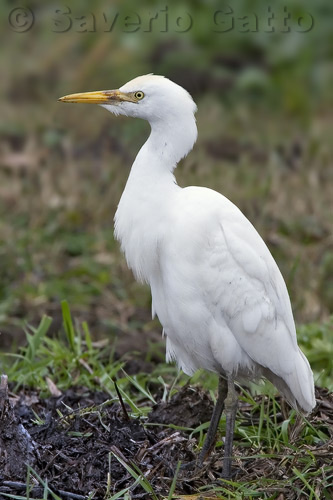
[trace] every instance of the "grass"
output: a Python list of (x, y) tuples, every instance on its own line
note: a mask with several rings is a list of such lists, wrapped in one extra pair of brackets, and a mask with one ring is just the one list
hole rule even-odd
[(333, 317), (329, 320), (321, 324), (311, 323), (303, 326), (299, 328), (299, 335), (302, 340), (303, 349), (307, 356), (311, 365), (315, 372), (315, 376), (316, 384), (323, 387), (332, 387), (333, 377), (333, 346), (332, 342), (333, 322)]
[[(172, 366), (161, 363), (153, 374), (154, 378), (148, 378), (146, 374), (139, 374), (131, 376), (122, 371), (123, 361), (113, 361), (114, 346), (104, 341), (93, 341), (93, 337), (86, 322), (73, 322), (68, 302), (62, 301), (61, 306), (62, 310), (63, 326), (62, 330), (55, 336), (49, 337), (48, 332), (52, 323), (52, 319), (45, 315), (37, 328), (30, 326), (25, 327), (26, 346), (20, 348), (19, 353), (1, 353), (2, 368), (16, 385), (16, 391), (20, 386), (35, 387), (47, 393), (48, 388), (45, 377), (50, 377), (61, 390), (65, 390), (73, 385), (82, 385), (92, 389), (98, 385), (106, 389), (114, 385), (113, 379), (117, 374), (120, 391), (129, 386), (137, 391), (141, 398), (155, 404), (155, 399), (147, 385), (148, 381), (163, 387), (164, 394), (162, 400), (169, 399), (175, 389), (173, 384), (168, 391), (165, 377), (169, 378), (167, 383), (182, 384), (186, 378), (181, 377)], [(333, 389), (333, 366), (330, 354), (331, 348), (332, 318), (326, 323), (321, 325), (311, 324), (302, 326), (299, 330), (299, 344), (309, 358), (313, 368), (315, 379), (321, 381), (320, 385)], [(201, 376), (204, 372), (198, 371), (191, 379), (194, 384), (200, 382), (208, 391), (216, 387), (216, 376), (207, 374)], [(263, 392), (269, 393), (272, 387), (268, 383), (263, 386)], [(254, 404), (253, 398), (247, 393), (249, 400)], [(260, 386), (255, 386), (254, 390), (260, 390)]]
[[(330, 438), (329, 425), (319, 419), (313, 421), (299, 416), (294, 411), (286, 412), (279, 399), (273, 395), (259, 396), (252, 391), (242, 389), (235, 430), (235, 460), (239, 468), (247, 473), (241, 481), (216, 480), (214, 486), (208, 484), (198, 489), (197, 496), (220, 498), (274, 499), (278, 497), (277, 492), (294, 492), (296, 498), (328, 499), (333, 485), (333, 466), (321, 462), (321, 449)], [(128, 405), (131, 417), (139, 418), (146, 423), (146, 416), (156, 401), (155, 393), (160, 392), (164, 401), (168, 401), (179, 388), (187, 382), (187, 377), (178, 373), (175, 367), (158, 363), (150, 374), (140, 373), (132, 377), (125, 374), (122, 360), (114, 361), (112, 346), (108, 345), (101, 349), (99, 343), (92, 340), (92, 336), (86, 324), (73, 321), (68, 304), (65, 300), (62, 304), (63, 328), (59, 333), (50, 337), (48, 331), (51, 325), (51, 318), (44, 317), (37, 328), (27, 327), (26, 332), (26, 346), (22, 347), (18, 354), (5, 354), (1, 356), (2, 370), (6, 371), (14, 388), (14, 392), (31, 387), (45, 397), (49, 396), (55, 387), (62, 392), (70, 387), (81, 386), (97, 390), (104, 390), (110, 398), (105, 404), (119, 400), (119, 394)], [(107, 499), (124, 498), (139, 485), (154, 498), (160, 498), (150, 481), (135, 463), (125, 462), (115, 451), (113, 454), (124, 467), (133, 479), (131, 486), (116, 494), (105, 493)], [(325, 360), (327, 345), (321, 341), (330, 324), (319, 326), (311, 325), (301, 328), (300, 344), (310, 352), (313, 345), (318, 361), (320, 345), (323, 350), (321, 358)], [(204, 384), (207, 391), (214, 392), (216, 385), (216, 376), (204, 376), (199, 371), (190, 382)], [(190, 441), (194, 437), (201, 447), (208, 422), (195, 429), (187, 429)], [(322, 380), (332, 381), (332, 364), (318, 362), (317, 368)], [(103, 422), (103, 406), (79, 409), (81, 417), (95, 412)], [(168, 499), (177, 498), (177, 485), (182, 484), (182, 478), (180, 473), (178, 480), (172, 482)], [(28, 473), (54, 498), (47, 485), (34, 471), (28, 469)], [(46, 422), (35, 414), (35, 424), (42, 425)], [(259, 478), (256, 469), (259, 465), (266, 471)], [(221, 419), (220, 432), (223, 437), (225, 421)], [(184, 430), (178, 426), (166, 425), (177, 431)], [(281, 471), (281, 478), (275, 479), (277, 469)], [(60, 414), (64, 426), (67, 417)], [(72, 437), (82, 438), (80, 431)], [(218, 441), (216, 447), (221, 447), (223, 443)], [(26, 494), (22, 499), (28, 499), (30, 495)], [(270, 392), (265, 385), (264, 393)], [(115, 386), (116, 379), (118, 391)]]

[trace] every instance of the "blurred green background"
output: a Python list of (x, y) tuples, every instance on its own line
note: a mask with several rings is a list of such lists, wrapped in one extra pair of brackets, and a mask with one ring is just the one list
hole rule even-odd
[(149, 126), (142, 121), (113, 116), (97, 106), (66, 106), (57, 102), (58, 97), (73, 92), (116, 88), (139, 74), (152, 73), (165, 75), (186, 88), (198, 104), (197, 118), (199, 138), (193, 152), (180, 164), (176, 174), (180, 185), (195, 184), (209, 186), (223, 193), (239, 206), (264, 238), (277, 261), (287, 282), (297, 322), (324, 321), (333, 310), (333, 241), (332, 236), (333, 164), (333, 33), (332, 29), (333, 7), (327, 0), (280, 3), (248, 0), (234, 2), (200, 1), (169, 3), (144, 1), (139, 6), (129, 2), (75, 1), (65, 4), (61, 2), (2, 2), (0, 7), (1, 29), (0, 224), (0, 344), (4, 348), (18, 341), (25, 321), (36, 325), (44, 312), (55, 318), (54, 329), (61, 323), (60, 300), (67, 299), (76, 318), (88, 321), (95, 334), (127, 332), (134, 342), (143, 342), (138, 330), (153, 335), (161, 329), (150, 318), (150, 297), (148, 289), (135, 283), (113, 238), (113, 216), (135, 155), (149, 132)]

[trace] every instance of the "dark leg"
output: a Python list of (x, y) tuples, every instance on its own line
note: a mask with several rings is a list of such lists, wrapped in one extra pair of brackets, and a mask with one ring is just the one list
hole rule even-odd
[(235, 421), (238, 402), (238, 397), (235, 388), (233, 380), (229, 379), (227, 384), (228, 386), (228, 393), (224, 403), (226, 416), (226, 431), (224, 451), (222, 478), (230, 478), (231, 474), (232, 452), (233, 441)]
[(211, 450), (215, 444), (217, 430), (218, 426), (228, 393), (228, 381), (221, 376), (219, 377), (218, 392), (218, 396), (213, 412), (211, 420), (206, 436), (204, 443), (198, 458), (198, 466), (201, 467), (206, 457), (211, 451)]

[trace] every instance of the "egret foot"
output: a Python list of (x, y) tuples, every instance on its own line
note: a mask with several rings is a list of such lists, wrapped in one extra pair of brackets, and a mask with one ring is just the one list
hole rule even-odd
[(228, 383), (228, 393), (224, 403), (225, 407), (226, 417), (226, 431), (224, 448), (223, 469), (222, 473), (222, 477), (226, 479), (231, 477), (232, 451), (233, 442), (234, 430), (238, 401), (238, 397), (235, 388), (233, 380), (229, 378)]
[(235, 478), (237, 475), (239, 471), (239, 469), (233, 468), (230, 469), (230, 473), (229, 475), (225, 475), (224, 468), (221, 473), (220, 475), (219, 473), (219, 478), (224, 479), (230, 480)]
[(224, 377), (220, 376), (219, 379), (218, 392), (218, 396), (209, 427), (202, 449), (196, 462), (196, 468), (201, 468), (205, 459), (211, 451), (215, 443), (217, 430), (223, 409), (225, 409), (226, 415), (226, 432), (224, 449), (224, 453), (222, 477), (227, 479), (231, 477), (232, 450), (235, 421), (238, 399), (233, 380), (230, 377), (227, 381)]
[(226, 379), (221, 376), (219, 377), (218, 392), (218, 396), (213, 412), (210, 423), (203, 446), (199, 455), (197, 462), (197, 466), (201, 468), (205, 459), (210, 453), (214, 445), (215, 445), (217, 429), (228, 393), (228, 383)]

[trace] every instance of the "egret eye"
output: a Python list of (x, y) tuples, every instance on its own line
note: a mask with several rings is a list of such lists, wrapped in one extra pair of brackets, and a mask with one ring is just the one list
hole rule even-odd
[(137, 91), (136, 93), (135, 91), (134, 97), (138, 100), (139, 100), (143, 99), (144, 95), (145, 94), (141, 91)]

